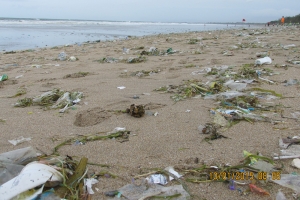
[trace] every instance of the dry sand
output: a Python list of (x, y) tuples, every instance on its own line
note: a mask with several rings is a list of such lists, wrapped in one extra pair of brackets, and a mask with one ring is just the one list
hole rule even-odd
[[(259, 87), (276, 91), (286, 97), (272, 102), (284, 105), (284, 116), (292, 117), (290, 113), (299, 110), (299, 85), (284, 86), (283, 81), (291, 79), (299, 79), (300, 67), (286, 62), (290, 59), (299, 59), (300, 36), (299, 27), (271, 27), (267, 29), (263, 28), (254, 30), (224, 30), (178, 34), (159, 35), (95, 43), (80, 46), (74, 45), (19, 52), (12, 54), (0, 53), (0, 75), (6, 73), (10, 79), (0, 84), (1, 97), (0, 118), (6, 121), (0, 123), (1, 132), (0, 153), (31, 146), (49, 155), (56, 145), (73, 136), (112, 131), (116, 127), (124, 127), (131, 132), (129, 141), (121, 143), (116, 140), (109, 140), (89, 142), (84, 145), (71, 145), (62, 147), (58, 152), (62, 155), (68, 155), (76, 157), (87, 157), (89, 162), (109, 165), (109, 169), (89, 165), (90, 171), (106, 170), (119, 176), (117, 179), (103, 177), (95, 187), (99, 189), (92, 199), (108, 199), (102, 193), (117, 189), (131, 182), (134, 176), (152, 171), (151, 168), (164, 168), (168, 166), (183, 167), (199, 167), (203, 164), (220, 166), (229, 163), (236, 166), (243, 158), (242, 151), (246, 150), (253, 153), (260, 153), (269, 158), (280, 151), (278, 141), (280, 137), (299, 135), (299, 125), (297, 120), (282, 118), (279, 113), (267, 113), (274, 119), (284, 121), (284, 124), (274, 125), (267, 122), (248, 123), (244, 120), (221, 133), (230, 139), (217, 139), (210, 144), (202, 140), (208, 135), (200, 134), (198, 126), (212, 121), (213, 116), (208, 109), (216, 107), (215, 101), (201, 98), (193, 98), (175, 103), (170, 97), (173, 94), (152, 91), (162, 86), (183, 84), (183, 80), (197, 79), (205, 83), (212, 80), (212, 76), (194, 75), (190, 74), (205, 67), (228, 65), (236, 67), (255, 62), (257, 52), (268, 51), (273, 61), (271, 65), (264, 65), (256, 68), (269, 68), (281, 74), (263, 77), (275, 82), (275, 84), (262, 83)], [(59, 88), (66, 91), (83, 91), (84, 97), (76, 108), (62, 114), (55, 110), (44, 110), (37, 106), (18, 108), (12, 106), (20, 98), (37, 96), (54, 88)], [(227, 184), (215, 182), (211, 183), (187, 183), (189, 192), (194, 195), (193, 199), (256, 199), (261, 197), (251, 192), (248, 196), (241, 196), (238, 191), (229, 190)], [(138, 56), (142, 50), (147, 50), (152, 46), (162, 51), (171, 48), (177, 52), (169, 55), (147, 56), (146, 62), (130, 64), (125, 62), (109, 63), (100, 63), (96, 61), (106, 57), (121, 58), (125, 59)], [(145, 104), (152, 103), (151, 111), (160, 113), (156, 116), (147, 115), (136, 119), (128, 114), (101, 113), (101, 110), (124, 110), (132, 104)], [(257, 184), (272, 195), (265, 199), (274, 199), (279, 188), (291, 199), (293, 191), (270, 182), (267, 186)], [(129, 74), (143, 70), (161, 70), (152, 76), (137, 77)], [(21, 136), (31, 137), (31, 141), (14, 146), (7, 141)], [(58, 54), (64, 51), (69, 56), (74, 56), (80, 60), (74, 62), (57, 60)], [(284, 165), (283, 173), (299, 172), (299, 170), (290, 167), (291, 160), (275, 163)], [(28, 90), (26, 94), (15, 98), (6, 98), (15, 94), (20, 86), (25, 86)], [(76, 78), (62, 78), (68, 74), (80, 72), (89, 72), (88, 76)], [(78, 111), (86, 113), (80, 120), (81, 127), (74, 125)], [(231, 46), (244, 44), (244, 48), (230, 50)], [(274, 130), (277, 126), (298, 128), (294, 129)], [(188, 44), (189, 39), (201, 39), (195, 44)], [(281, 46), (295, 44), (296, 47), (285, 49)], [(123, 54), (123, 47), (130, 49), (129, 54)], [(232, 56), (223, 55), (223, 51), (233, 52)], [(239, 186), (243, 191), (249, 186)], [(139, 99), (131, 98), (137, 94)], [(185, 67), (192, 64), (197, 67)], [(280, 66), (287, 65), (287, 70)], [(125, 86), (123, 90), (116, 87)], [(197, 157), (199, 163), (193, 162)]]

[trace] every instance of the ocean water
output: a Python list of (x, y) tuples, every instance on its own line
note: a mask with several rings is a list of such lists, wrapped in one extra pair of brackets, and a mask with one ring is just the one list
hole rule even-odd
[(180, 33), (194, 31), (198, 31), (219, 30), (231, 28), (240, 28), (247, 25), (225, 24), (181, 23), (140, 22), (128, 22), (106, 21), (70, 20), (33, 19), (0, 18), (0, 51), (7, 51), (22, 50), (57, 46), (71, 44), (78, 44), (89, 41), (106, 40), (112, 40), (118, 38), (125, 38), (129, 36), (140, 36), (160, 34), (176, 33)]

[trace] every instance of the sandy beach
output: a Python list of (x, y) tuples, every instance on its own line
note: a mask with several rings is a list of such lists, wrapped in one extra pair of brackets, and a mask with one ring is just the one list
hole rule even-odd
[[(300, 113), (299, 102), (299, 83), (286, 85), (290, 80), (299, 79), (300, 65), (291, 63), (299, 60), (300, 35), (299, 27), (264, 27), (257, 29), (248, 28), (241, 30), (222, 30), (159, 35), (86, 43), (80, 46), (76, 45), (59, 46), (27, 51), (5, 52), (0, 53), (0, 76), (6, 74), (9, 79), (0, 82), (1, 100), (0, 128), (1, 132), (0, 153), (29, 146), (35, 147), (39, 153), (51, 154), (54, 147), (65, 140), (76, 136), (110, 132), (117, 127), (124, 127), (130, 132), (127, 142), (116, 139), (89, 141), (82, 145), (64, 145), (58, 151), (60, 155), (68, 155), (78, 159), (86, 156), (89, 162), (108, 165), (106, 168), (88, 164), (89, 173), (105, 170), (118, 176), (117, 178), (103, 177), (99, 178), (93, 199), (111, 199), (103, 194), (131, 183), (134, 177), (171, 166), (183, 175), (187, 169), (199, 168), (204, 165), (211, 166), (237, 165), (244, 159), (243, 150), (270, 158), (280, 153), (279, 138), (299, 136), (299, 124), (297, 112)], [(201, 132), (198, 127), (214, 121), (214, 114), (210, 111), (220, 106), (220, 101), (196, 96), (175, 102), (171, 97), (177, 93), (155, 90), (165, 86), (171, 87), (181, 85), (192, 79), (207, 85), (221, 77), (225, 80), (235, 79), (229, 75), (219, 77), (215, 74), (206, 74), (205, 69), (227, 66), (234, 72), (239, 73), (242, 66), (255, 63), (259, 52), (267, 52), (273, 63), (254, 66), (254, 70), (261, 70), (261, 79), (255, 76), (255, 80), (244, 89), (260, 88), (281, 94), (282, 98), (259, 100), (274, 107), (268, 111), (254, 110), (253, 113), (269, 117), (272, 121), (252, 121), (242, 120), (230, 127), (220, 128), (219, 133), (226, 137), (206, 142), (205, 139), (208, 135)], [(248, 191), (248, 185), (236, 185), (242, 191), (230, 190), (227, 183), (218, 182), (194, 183), (186, 181), (190, 174), (181, 177), (193, 199), (256, 199), (262, 197), (258, 194)], [(45, 109), (41, 106), (14, 107), (19, 99), (35, 97), (56, 88), (71, 92), (78, 91), (83, 93), (81, 101), (63, 113), (59, 113), (59, 109)], [(264, 199), (274, 199), (279, 189), (286, 195), (287, 199), (292, 199), (294, 191), (272, 182), (265, 183), (257, 182), (255, 184), (271, 194)], [(299, 169), (291, 167), (292, 158), (275, 162), (274, 166), (283, 167), (281, 174), (300, 173)], [(125, 110), (133, 104), (145, 106), (146, 113), (139, 119), (127, 113), (116, 112)], [(21, 137), (32, 139), (15, 146), (7, 141)], [(15, 97), (14, 97), (22, 87), (27, 93)], [(58, 57), (63, 51), (66, 55), (66, 60), (60, 60)], [(140, 184), (144, 177), (134, 179), (136, 184)], [(181, 184), (176, 181), (170, 181), (167, 186)], [(131, 63), (132, 58), (139, 58), (141, 62)], [(251, 183), (245, 180), (240, 182)]]

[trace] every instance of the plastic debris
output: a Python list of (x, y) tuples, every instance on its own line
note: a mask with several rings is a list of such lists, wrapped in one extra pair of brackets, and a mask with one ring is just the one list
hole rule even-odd
[(300, 177), (299, 175), (289, 174), (281, 174), (280, 176), (280, 180), (271, 180), (274, 182), (282, 186), (293, 189), (295, 192), (299, 193), (300, 191)]
[(230, 80), (225, 83), (223, 84), (228, 87), (232, 90), (236, 90), (238, 91), (243, 89), (247, 87), (247, 83), (243, 83), (235, 82), (234, 80)]
[(59, 52), (58, 59), (62, 61), (68, 60), (67, 59), (67, 54), (65, 52), (61, 52), (60, 54)]
[(75, 56), (71, 56), (68, 60), (73, 62), (77, 60), (78, 60)]
[(94, 194), (94, 192), (92, 188), (92, 185), (98, 183), (99, 181), (93, 178), (87, 178), (89, 179), (84, 179), (84, 184), (87, 190), (88, 194)]
[(23, 75), (18, 75), (20, 76), (16, 76), (15, 79), (17, 79), (23, 77)]
[[(182, 185), (175, 185), (167, 187), (166, 187), (156, 184), (148, 186), (144, 184), (140, 185), (128, 184), (117, 190), (124, 198), (129, 199), (137, 199), (141, 200), (146, 199), (152, 197), (156, 199), (168, 199), (172, 198), (172, 200), (184, 200), (189, 199), (190, 195), (187, 192), (183, 187)], [(118, 200), (118, 197), (115, 197), (114, 200)], [(115, 192), (117, 191), (113, 191), (111, 193)]]
[(121, 90), (127, 88), (124, 86), (118, 86), (120, 87), (116, 87)]
[(42, 94), (36, 97), (32, 98), (25, 98), (18, 100), (18, 102), (13, 106), (18, 107), (25, 107), (33, 105), (38, 105), (51, 108), (53, 109), (62, 108), (64, 109), (59, 111), (61, 112), (66, 110), (65, 106), (68, 105), (69, 107), (80, 102), (81, 97), (82, 99), (83, 93), (81, 92), (65, 92), (61, 90), (57, 89), (53, 89), (52, 91), (49, 91)]
[[(175, 169), (171, 166), (168, 167), (164, 169), (169, 172), (174, 175), (174, 176), (178, 178), (182, 177), (182, 175), (180, 175), (177, 171), (173, 170)], [(174, 178), (171, 176), (169, 176), (169, 179), (171, 182)]]
[(194, 71), (190, 74), (195, 75), (202, 74), (206, 74), (210, 72), (211, 72), (212, 68), (208, 67), (197, 71)]
[(256, 65), (271, 64), (272, 63), (272, 59), (269, 57), (265, 57), (263, 58), (257, 59), (255, 62)]
[(37, 156), (37, 154), (35, 150), (31, 147), (25, 147), (27, 148), (23, 148), (7, 152), (0, 154), (0, 165), (2, 166), (0, 169), (0, 185), (10, 180), (15, 177), (20, 173), (24, 166), (23, 165), (27, 164), (27, 163), (35, 160)]
[(168, 183), (166, 177), (164, 175), (160, 174), (154, 174), (146, 178), (147, 182), (151, 184), (155, 184), (166, 185)]
[(287, 81), (285, 81), (284, 86), (295, 85), (299, 83), (300, 82), (296, 79), (290, 79)]
[(252, 192), (262, 195), (269, 195), (267, 196), (271, 195), (266, 191), (253, 184), (249, 184), (249, 185), (251, 192)]
[(223, 92), (218, 94), (212, 95), (207, 95), (203, 98), (206, 99), (229, 99), (240, 96), (244, 96), (247, 94), (242, 92), (236, 91), (226, 91), (228, 92)]
[(229, 184), (229, 189), (231, 190), (235, 190), (236, 189), (236, 185), (234, 180), (230, 179)]
[(217, 112), (216, 111), (214, 118), (214, 124), (216, 124), (222, 127), (225, 127), (229, 125), (229, 123), (224, 117), (224, 116)]
[(124, 47), (123, 48), (123, 54), (128, 54), (130, 50), (131, 49), (128, 49)]
[(22, 143), (26, 141), (30, 141), (32, 139), (30, 138), (25, 138), (22, 136), (21, 136), (17, 138), (12, 140), (8, 140), (8, 142), (9, 142), (15, 146), (18, 144)]
[(298, 119), (300, 116), (300, 112), (296, 112), (298, 111), (292, 113), (290, 114), (294, 117), (292, 118)]
[(280, 192), (282, 191), (280, 189), (276, 195), (276, 200), (287, 200), (284, 194), (285, 193)]
[(5, 74), (4, 74), (0, 76), (0, 82), (3, 81), (7, 80), (8, 78), (9, 77)]
[[(298, 158), (295, 159), (294, 158), (291, 164), (292, 166), (297, 168), (300, 169), (300, 159)], [(300, 153), (300, 152), (299, 151), (299, 153)]]
[(294, 44), (289, 44), (291, 45), (286, 45), (282, 47), (287, 50), (290, 48), (296, 47), (296, 45)]
[(63, 175), (59, 172), (50, 166), (39, 163), (33, 162), (25, 166), (18, 176), (3, 184), (0, 188), (0, 192), (1, 198), (6, 199), (10, 199), (28, 190), (36, 187), (46, 183), (46, 182), (50, 182), (60, 184), (63, 180)]

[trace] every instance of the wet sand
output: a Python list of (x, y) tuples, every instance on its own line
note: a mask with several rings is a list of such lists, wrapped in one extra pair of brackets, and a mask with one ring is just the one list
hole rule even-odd
[[(20, 51), (10, 54), (0, 53), (0, 75), (7, 74), (9, 79), (0, 83), (1, 99), (0, 126), (1, 130), (0, 153), (28, 146), (32, 146), (42, 153), (51, 154), (54, 147), (66, 139), (79, 135), (85, 135), (111, 131), (116, 127), (126, 127), (131, 133), (127, 142), (120, 142), (116, 139), (88, 142), (84, 145), (67, 145), (59, 149), (59, 154), (77, 157), (87, 157), (91, 163), (107, 164), (109, 168), (88, 165), (89, 170), (96, 172), (106, 170), (117, 175), (117, 178), (100, 178), (95, 187), (99, 189), (92, 199), (108, 199), (102, 193), (117, 189), (132, 182), (132, 178), (140, 174), (147, 173), (157, 168), (173, 166), (183, 172), (183, 168), (203, 166), (202, 164), (220, 166), (226, 164), (237, 165), (243, 158), (243, 150), (271, 157), (280, 152), (278, 138), (299, 135), (299, 124), (297, 120), (281, 117), (280, 113), (262, 112), (274, 119), (285, 123), (274, 124), (266, 122), (251, 122), (243, 121), (221, 132), (225, 137), (208, 143), (203, 140), (207, 135), (200, 133), (198, 126), (214, 120), (209, 110), (218, 106), (215, 100), (205, 100), (201, 98), (190, 98), (176, 103), (170, 98), (173, 94), (153, 91), (157, 88), (168, 85), (180, 85), (185, 80), (197, 79), (204, 83), (213, 81), (215, 77), (202, 74), (192, 75), (192, 72), (208, 67), (227, 65), (237, 69), (244, 64), (255, 63), (257, 52), (268, 51), (273, 64), (258, 66), (258, 70), (268, 68), (274, 71), (272, 76), (262, 75), (267, 79), (276, 82), (272, 85), (265, 81), (260, 81), (260, 85), (246, 87), (257, 87), (273, 90), (287, 98), (269, 100), (275, 104), (282, 104), (284, 116), (292, 117), (291, 112), (299, 111), (299, 85), (284, 86), (284, 80), (299, 79), (300, 66), (286, 62), (292, 59), (299, 59), (300, 33), (297, 27), (271, 27), (267, 29), (226, 30), (159, 35), (142, 37), (132, 37), (127, 39), (84, 44), (80, 46), (73, 45), (39, 49), (35, 51)], [(84, 96), (74, 109), (70, 109), (65, 113), (60, 113), (56, 110), (44, 110), (37, 106), (22, 108), (13, 107), (17, 100), (26, 97), (33, 97), (55, 88), (67, 91), (82, 91)], [(215, 182), (207, 183), (192, 183), (186, 182), (189, 192), (194, 195), (193, 199), (255, 199), (260, 198), (257, 194), (251, 193), (246, 196), (241, 195), (237, 190), (228, 190), (228, 184)], [(81, 122), (82, 126), (75, 125), (76, 114), (80, 112), (108, 110), (124, 110), (132, 104), (151, 104), (150, 112), (159, 112), (157, 116), (145, 115), (138, 119), (127, 114), (107, 113), (93, 125), (94, 116), (87, 114)], [(155, 56), (145, 55), (146, 61), (139, 63), (129, 63), (122, 61), (112, 63), (98, 62), (104, 58), (113, 58), (126, 61), (129, 57), (138, 57), (143, 50), (148, 51), (152, 46), (163, 52), (171, 47), (175, 53)], [(264, 184), (256, 183), (272, 195), (265, 199), (274, 199), (279, 188), (291, 200), (293, 191), (273, 183)], [(278, 165), (285, 164), (282, 173), (300, 172), (290, 166), (291, 160), (274, 162)], [(14, 146), (7, 141), (20, 137), (31, 137), (30, 141)], [(64, 52), (69, 56), (74, 56), (79, 59), (75, 61), (62, 61), (57, 59), (60, 52)], [(16, 94), (19, 87), (27, 87), (27, 93), (17, 98), (6, 98)], [(64, 78), (66, 75), (79, 72), (90, 72), (87, 76), (75, 78)], [(157, 72), (147, 76), (131, 75), (141, 70)], [(195, 44), (189, 44), (190, 39), (198, 39)], [(237, 186), (245, 191), (249, 186)], [(293, 43), (296, 47), (282, 48)], [(127, 53), (123, 53), (123, 47), (130, 49)], [(288, 127), (277, 131), (276, 127)], [(117, 89), (124, 85), (126, 89)], [(136, 179), (138, 184), (142, 179)], [(135, 100), (134, 95), (140, 96)], [(178, 184), (172, 182), (167, 185)]]

